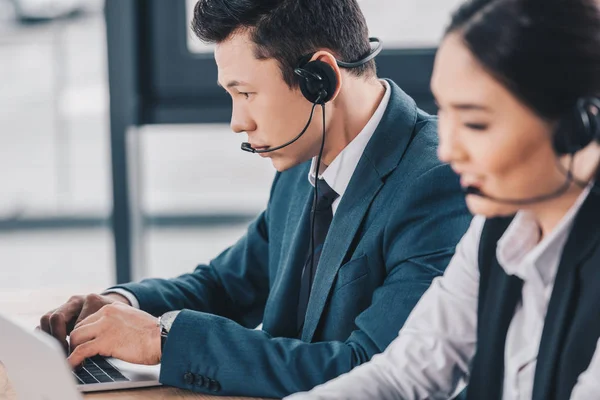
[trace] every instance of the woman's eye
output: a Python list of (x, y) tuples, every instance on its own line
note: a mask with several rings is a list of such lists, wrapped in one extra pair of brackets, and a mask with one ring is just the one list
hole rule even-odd
[(468, 123), (463, 124), (469, 129), (479, 131), (483, 131), (487, 129), (488, 128), (488, 124)]
[(239, 94), (246, 98), (247, 99), (249, 99), (251, 94), (252, 93), (244, 92), (240, 92)]

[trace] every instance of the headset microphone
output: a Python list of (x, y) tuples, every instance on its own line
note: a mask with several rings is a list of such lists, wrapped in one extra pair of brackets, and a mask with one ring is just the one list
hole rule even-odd
[(463, 189), (464, 195), (475, 195), (498, 203), (519, 206), (528, 205), (547, 201), (558, 197), (567, 192), (570, 186), (575, 181), (572, 173), (574, 161), (574, 157), (572, 154), (571, 156), (568, 170), (565, 173), (566, 180), (561, 186), (551, 193), (534, 197), (519, 199), (501, 198), (485, 194), (478, 188), (470, 186)]
[(253, 148), (252, 148), (251, 144), (246, 142), (243, 142), (241, 145), (241, 150), (249, 152), (254, 153), (257, 151)]
[(569, 171), (566, 179), (563, 185), (553, 192), (548, 194), (530, 198), (520, 199), (516, 199), (500, 198), (488, 195), (482, 192), (480, 189), (470, 186), (463, 189), (464, 195), (475, 195), (485, 199), (491, 200), (498, 203), (520, 206), (528, 205), (547, 201), (558, 197), (567, 192), (573, 180), (571, 172)]
[(259, 154), (272, 152), (287, 147), (295, 142), (301, 138), (308, 129), (312, 120), (316, 106), (321, 104), (323, 98), (327, 97), (327, 92), (323, 90), (318, 96), (317, 99), (313, 104), (309, 118), (304, 128), (295, 138), (288, 142), (282, 145), (272, 148), (262, 149), (264, 150), (253, 148), (250, 143), (244, 141), (241, 145), (241, 150), (252, 153), (256, 153)]

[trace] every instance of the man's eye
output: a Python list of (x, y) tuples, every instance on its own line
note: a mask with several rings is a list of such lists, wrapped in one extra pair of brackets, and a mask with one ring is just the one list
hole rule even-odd
[(239, 94), (247, 99), (249, 99), (251, 94), (253, 93), (245, 92), (239, 92)]

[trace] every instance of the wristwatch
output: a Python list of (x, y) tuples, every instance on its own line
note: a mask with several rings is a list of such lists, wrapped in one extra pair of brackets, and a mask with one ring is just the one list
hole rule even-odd
[(161, 343), (161, 354), (163, 353), (165, 344), (169, 333), (174, 322), (180, 311), (169, 311), (164, 314), (158, 318), (158, 326), (160, 327)]

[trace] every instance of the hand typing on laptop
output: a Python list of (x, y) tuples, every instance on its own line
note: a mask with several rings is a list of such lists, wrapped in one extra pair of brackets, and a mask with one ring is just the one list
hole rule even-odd
[(157, 318), (147, 313), (119, 302), (115, 302), (105, 306), (76, 325), (70, 335), (70, 340), (72, 352), (68, 358), (69, 364), (74, 367), (80, 365), (85, 359), (99, 354), (103, 356), (112, 357), (132, 363), (147, 365), (155, 365), (160, 363), (161, 355), (161, 345), (160, 330), (157, 322)]
[(85, 358), (100, 355), (117, 358), (129, 362), (137, 364), (154, 365), (160, 363), (161, 354), (160, 331), (155, 317), (149, 314), (125, 304), (125, 298), (117, 294), (101, 295), (75, 296), (64, 305), (42, 317), (40, 324), (41, 329), (55, 337), (67, 348), (66, 336), (70, 335), (71, 354), (67, 359), (72, 368), (81, 365)]
[(67, 302), (56, 309), (50, 311), (41, 317), (39, 328), (57, 339), (62, 345), (67, 355), (69, 352), (69, 345), (67, 341), (67, 337), (72, 331), (74, 326), (99, 310), (104, 306), (115, 302), (119, 302), (130, 305), (128, 301), (125, 297), (115, 293), (105, 295), (92, 294), (86, 295), (72, 296)]

